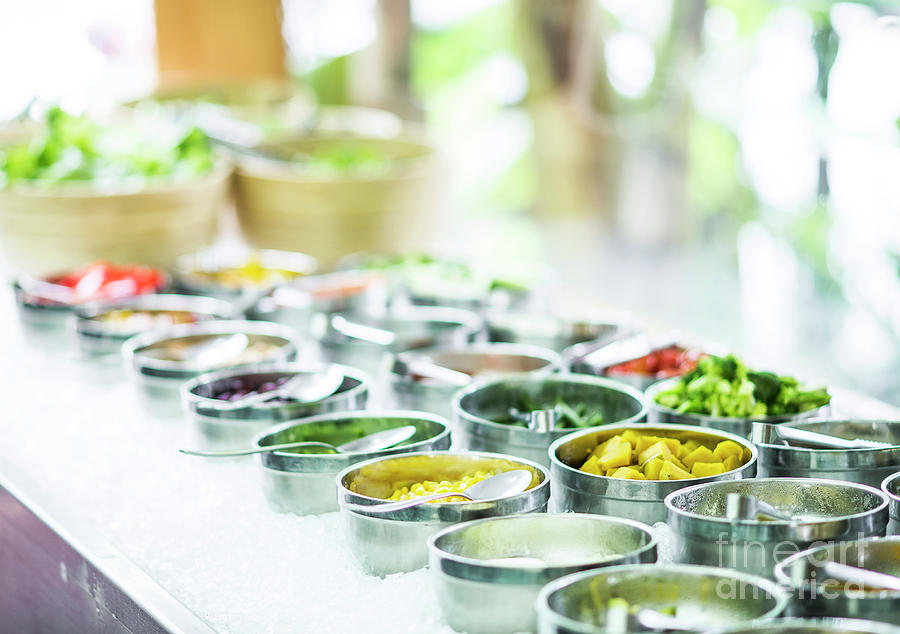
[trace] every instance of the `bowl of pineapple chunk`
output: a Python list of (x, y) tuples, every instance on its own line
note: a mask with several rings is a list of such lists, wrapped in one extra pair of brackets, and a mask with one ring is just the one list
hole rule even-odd
[(650, 524), (666, 521), (665, 497), (670, 493), (686, 486), (713, 481), (749, 478), (755, 476), (758, 453), (755, 446), (744, 438), (730, 433), (687, 425), (665, 424), (620, 424), (578, 431), (558, 439), (549, 449), (551, 466), (552, 510), (603, 514), (632, 519)]

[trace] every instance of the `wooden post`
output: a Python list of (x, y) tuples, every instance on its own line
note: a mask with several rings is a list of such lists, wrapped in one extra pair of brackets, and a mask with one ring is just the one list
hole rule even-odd
[(281, 0), (155, 0), (156, 43), (157, 49), (158, 88), (165, 89), (191, 84), (211, 84), (265, 78), (280, 79), (286, 77), (285, 50), (281, 27)]

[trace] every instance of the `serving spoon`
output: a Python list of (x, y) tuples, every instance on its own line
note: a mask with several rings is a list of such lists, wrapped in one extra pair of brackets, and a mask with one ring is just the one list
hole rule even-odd
[(833, 561), (827, 561), (823, 567), (823, 572), (829, 577), (840, 581), (858, 584), (865, 588), (900, 591), (900, 577), (893, 575), (848, 565)]
[(470, 486), (463, 492), (443, 492), (401, 501), (370, 505), (349, 504), (344, 507), (350, 510), (368, 513), (387, 513), (402, 510), (440, 499), (459, 496), (471, 501), (489, 500), (517, 494), (525, 491), (531, 482), (533, 477), (531, 471), (523, 469), (517, 469), (495, 475)]
[(238, 409), (264, 403), (277, 398), (287, 398), (303, 403), (309, 403), (322, 400), (333, 394), (341, 385), (344, 379), (344, 374), (342, 370), (332, 364), (324, 374), (315, 374), (299, 373), (278, 387), (274, 389), (242, 397), (233, 401), (220, 401), (217, 408), (227, 410)]
[(725, 517), (730, 520), (756, 520), (761, 516), (775, 519), (775, 520), (792, 522), (800, 519), (780, 511), (770, 504), (752, 495), (737, 493), (727, 493), (725, 503)]
[(249, 455), (260, 453), (267, 453), (289, 449), (304, 447), (321, 447), (333, 450), (337, 453), (362, 453), (386, 449), (398, 444), (412, 437), (417, 429), (412, 424), (373, 433), (337, 446), (321, 441), (301, 441), (256, 447), (230, 450), (201, 450), (179, 449), (180, 452), (189, 455), (203, 457), (229, 457)]
[(864, 439), (854, 439), (850, 440), (822, 433), (781, 425), (756, 422), (752, 422), (751, 439), (756, 444), (769, 444), (779, 441), (789, 444), (793, 441), (819, 448), (831, 449), (886, 448), (896, 446), (886, 442)]

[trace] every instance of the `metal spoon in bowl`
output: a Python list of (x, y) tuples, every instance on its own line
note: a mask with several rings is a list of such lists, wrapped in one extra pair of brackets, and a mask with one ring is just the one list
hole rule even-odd
[(792, 441), (819, 448), (828, 449), (887, 448), (895, 445), (880, 441), (861, 439), (850, 440), (822, 433), (782, 425), (757, 422), (753, 422), (751, 430), (751, 441), (757, 444), (769, 444), (780, 441), (790, 445)]
[(385, 329), (373, 326), (353, 322), (340, 315), (334, 315), (331, 319), (331, 327), (338, 332), (347, 337), (382, 346), (389, 346), (395, 343), (396, 339), (395, 333)]
[(654, 631), (696, 631), (703, 628), (698, 623), (687, 621), (678, 617), (666, 614), (650, 608), (639, 607), (632, 613), (633, 607), (622, 598), (617, 597), (609, 600), (605, 616), (605, 631), (609, 634), (626, 634), (630, 632), (649, 630)]
[(324, 374), (299, 373), (275, 389), (242, 397), (233, 401), (222, 401), (217, 405), (221, 409), (228, 410), (244, 408), (267, 402), (276, 398), (287, 398), (303, 403), (309, 403), (322, 400), (333, 394), (341, 385), (344, 379), (344, 374), (342, 370), (332, 364)]
[(893, 575), (848, 565), (828, 560), (823, 567), (823, 571), (828, 577), (842, 581), (857, 584), (864, 588), (900, 591), (900, 577)]
[(180, 351), (179, 362), (188, 362), (201, 366), (214, 366), (228, 361), (240, 355), (249, 345), (249, 339), (245, 333), (234, 333), (229, 335), (219, 335), (208, 338), (198, 343), (188, 346)]
[(495, 499), (517, 494), (526, 490), (531, 482), (533, 476), (530, 470), (517, 469), (497, 474), (470, 486), (463, 492), (447, 492), (434, 494), (401, 501), (372, 505), (347, 504), (346, 509), (367, 513), (387, 513), (414, 507), (435, 500), (457, 496), (465, 498), (470, 501), (475, 501)]
[(725, 503), (725, 517), (730, 520), (756, 520), (761, 516), (781, 521), (793, 522), (799, 519), (789, 514), (780, 511), (770, 504), (752, 495), (737, 493), (727, 493)]
[(301, 441), (233, 450), (219, 450), (215, 451), (180, 449), (180, 452), (189, 455), (203, 457), (230, 457), (272, 452), (303, 447), (320, 447), (331, 449), (337, 453), (365, 453), (390, 448), (412, 437), (416, 433), (416, 428), (413, 424), (376, 432), (336, 446), (326, 442), (318, 441)]

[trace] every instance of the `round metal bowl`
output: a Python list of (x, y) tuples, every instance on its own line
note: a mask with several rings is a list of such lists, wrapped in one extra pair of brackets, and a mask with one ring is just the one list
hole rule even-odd
[[(534, 631), (536, 627), (535, 600), (542, 586), (556, 578), (584, 570), (623, 564), (652, 563), (656, 562), (656, 541), (649, 526), (618, 518), (581, 514), (531, 514), (480, 520), (449, 527), (428, 540), (430, 567), (437, 579), (439, 600), (445, 617), (453, 629), (471, 634), (493, 634)], [(542, 559), (545, 565), (516, 565), (515, 558), (524, 556)]]
[[(354, 313), (315, 314), (311, 321), (311, 331), (314, 338), (318, 341), (326, 360), (362, 369), (377, 379), (387, 352), (393, 354), (410, 349), (449, 345), (461, 345), (474, 341), (483, 328), (483, 320), (476, 314), (466, 310), (438, 307), (407, 307), (378, 317)], [(390, 332), (390, 340), (378, 342), (365, 338), (366, 331), (359, 332), (367, 326)]]
[(821, 567), (827, 562), (834, 561), (839, 563), (896, 576), (900, 571), (900, 537), (868, 539), (822, 545), (793, 555), (775, 566), (775, 580), (793, 590), (793, 602), (789, 610), (792, 615), (804, 617), (860, 617), (900, 625), (900, 592), (884, 590), (867, 589), (858, 584), (836, 582), (828, 579)]
[(141, 296), (110, 302), (98, 302), (77, 306), (74, 311), (76, 331), (80, 349), (87, 355), (103, 355), (118, 354), (125, 340), (146, 331), (148, 329), (129, 329), (103, 322), (102, 317), (114, 310), (155, 311), (175, 311), (192, 313), (197, 322), (218, 319), (229, 319), (232, 315), (233, 309), (230, 303), (212, 298), (199, 296), (170, 294), (158, 295), (141, 295)]
[(885, 478), (881, 484), (881, 489), (885, 492), (889, 499), (889, 516), (890, 518), (887, 531), (887, 535), (900, 535), (900, 471)]
[[(888, 518), (888, 500), (884, 493), (872, 487), (840, 481), (803, 478), (768, 478), (736, 481), (717, 482), (692, 486), (670, 494), (665, 500), (668, 513), (667, 524), (672, 529), (677, 561), (729, 567), (759, 575), (771, 577), (776, 564), (788, 556), (810, 547), (817, 542), (850, 540), (884, 535)], [(750, 494), (784, 512), (805, 518), (798, 521), (729, 520), (725, 516), (725, 500), (728, 493)]]
[(571, 352), (570, 347), (581, 343), (599, 340), (614, 340), (635, 331), (627, 325), (625, 319), (618, 316), (578, 319), (570, 319), (548, 314), (521, 312), (489, 312), (485, 318), (489, 341), (494, 342), (527, 344), (543, 347), (562, 353), (566, 351), (563, 358), (568, 358)]
[[(180, 414), (180, 394), (179, 389), (184, 382), (202, 373), (262, 361), (291, 361), (296, 357), (300, 348), (298, 335), (293, 329), (273, 323), (235, 320), (231, 321), (209, 321), (196, 324), (185, 324), (148, 332), (128, 339), (122, 344), (122, 356), (135, 377), (145, 404), (154, 414), (166, 416)], [(165, 347), (168, 342), (196, 340), (198, 343), (211, 336), (245, 333), (253, 344), (256, 340), (277, 346), (265, 359), (253, 361), (236, 358), (234, 363), (224, 363), (216, 367), (196, 363), (159, 359), (144, 352), (152, 347)]]
[(768, 621), (763, 623), (722, 630), (715, 630), (715, 634), (900, 634), (900, 628), (882, 623), (867, 620), (843, 618), (837, 619), (810, 619), (785, 618)]
[(786, 423), (781, 425), (830, 435), (850, 440), (859, 439), (873, 440), (891, 443), (898, 446), (880, 449), (869, 448), (861, 449), (815, 449), (776, 444), (756, 443), (759, 450), (758, 477), (813, 477), (848, 481), (879, 487), (884, 478), (900, 470), (900, 421), (862, 420), (811, 420)]
[(435, 364), (477, 377), (509, 375), (522, 375), (537, 376), (551, 374), (562, 369), (562, 360), (559, 355), (548, 349), (521, 344), (475, 343), (456, 347), (432, 348), (398, 353), (390, 366), (389, 380), (395, 402), (399, 407), (433, 412), (451, 418), (453, 413), (453, 397), (460, 387), (435, 378), (418, 376), (410, 370), (408, 363), (411, 359), (422, 358)]
[(636, 360), (671, 347), (676, 347), (695, 356), (712, 353), (717, 354), (708, 343), (686, 341), (682, 336), (676, 333), (670, 333), (666, 335), (651, 335), (639, 332), (632, 335), (616, 339), (600, 347), (583, 344), (573, 348), (574, 351), (583, 350), (578, 356), (570, 361), (569, 369), (573, 372), (607, 377), (624, 383), (643, 391), (661, 379), (653, 375), (636, 373), (618, 374), (609, 374), (610, 369), (620, 364)]
[(313, 273), (318, 265), (316, 259), (309, 255), (297, 252), (273, 250), (246, 250), (240, 249), (230, 252), (211, 250), (182, 257), (177, 261), (173, 275), (175, 284), (181, 292), (214, 297), (227, 300), (237, 300), (246, 293), (268, 287), (268, 283), (255, 284), (251, 283), (231, 286), (224, 285), (201, 274), (215, 272), (221, 269), (244, 266), (250, 261), (258, 262), (264, 268), (284, 271), (301, 276)]
[(673, 378), (656, 382), (646, 389), (645, 394), (649, 408), (648, 415), (648, 421), (654, 423), (674, 423), (694, 425), (727, 431), (749, 438), (752, 422), (778, 423), (826, 417), (830, 411), (830, 405), (825, 405), (817, 408), (791, 415), (758, 417), (752, 418), (720, 417), (698, 414), (680, 413), (673, 409), (661, 406), (655, 400), (656, 394), (669, 389), (681, 378)]
[[(756, 472), (757, 456), (756, 448), (744, 438), (716, 430), (706, 430), (684, 425), (651, 425), (618, 424), (577, 431), (561, 438), (553, 443), (549, 450), (552, 478), (553, 510), (603, 514), (627, 518), (650, 524), (666, 521), (667, 514), (664, 499), (672, 492), (699, 483), (752, 478)], [(700, 439), (711, 441), (731, 440), (741, 445), (750, 455), (749, 460), (739, 468), (716, 476), (683, 480), (629, 480), (596, 475), (578, 470), (595, 446), (605, 440), (628, 429), (685, 440)]]
[(454, 398), (454, 447), (507, 453), (534, 461), (545, 466), (549, 465), (548, 449), (554, 441), (572, 432), (570, 428), (547, 431), (535, 431), (512, 424), (493, 422), (508, 417), (510, 408), (518, 408), (526, 398), (538, 408), (553, 408), (560, 398), (570, 405), (583, 404), (602, 413), (605, 424), (636, 423), (646, 415), (646, 405), (639, 391), (608, 379), (583, 375), (559, 374), (543, 377), (512, 377), (474, 384), (459, 391)]
[(704, 566), (682, 565), (653, 565), (640, 564), (606, 568), (573, 574), (554, 581), (542, 589), (536, 602), (539, 634), (602, 634), (606, 632), (605, 621), (609, 599), (620, 598), (632, 605), (661, 611), (677, 606), (677, 618), (697, 625), (696, 632), (748, 623), (779, 616), (788, 605), (788, 593), (772, 581), (736, 571)]
[(213, 397), (229, 387), (237, 377), (251, 389), (282, 377), (303, 374), (311, 375), (326, 372), (331, 366), (284, 362), (271, 362), (243, 366), (239, 368), (203, 374), (187, 382), (182, 388), (182, 404), (194, 428), (198, 441), (208, 448), (228, 448), (245, 445), (257, 435), (275, 424), (290, 420), (327, 413), (362, 409), (366, 406), (370, 380), (363, 372), (344, 366), (337, 366), (344, 375), (342, 385), (331, 395), (316, 402), (301, 402), (290, 400), (279, 400), (236, 409), (229, 407), (230, 403)]
[[(427, 540), (435, 532), (453, 524), (483, 518), (545, 511), (550, 494), (548, 470), (538, 464), (507, 455), (481, 452), (454, 453), (443, 451), (410, 456), (379, 458), (346, 469), (337, 476), (338, 498), (344, 530), (349, 547), (366, 573), (378, 576), (415, 570), (428, 564)], [(499, 499), (471, 502), (428, 503), (391, 513), (375, 514), (360, 510), (360, 506), (382, 503), (391, 495), (397, 483), (410, 482), (454, 480), (475, 471), (488, 469), (504, 472), (515, 469), (528, 469), (534, 474), (530, 488), (519, 494)]]
[(360, 314), (376, 314), (384, 311), (387, 304), (387, 284), (383, 274), (371, 271), (342, 271), (338, 272), (303, 277), (275, 290), (270, 297), (264, 298), (248, 311), (248, 318), (279, 322), (302, 329), (307, 329), (313, 314), (344, 312)]
[(300, 441), (322, 441), (337, 445), (379, 431), (409, 425), (416, 427), (416, 432), (409, 440), (390, 448), (372, 452), (336, 454), (314, 449), (279, 451), (259, 454), (264, 493), (271, 506), (277, 510), (302, 515), (325, 513), (339, 510), (334, 481), (337, 474), (361, 462), (416, 452), (427, 452), (449, 448), (450, 443), (449, 430), (446, 420), (420, 412), (366, 410), (324, 414), (286, 423), (269, 429), (255, 438), (256, 445), (262, 446)]

